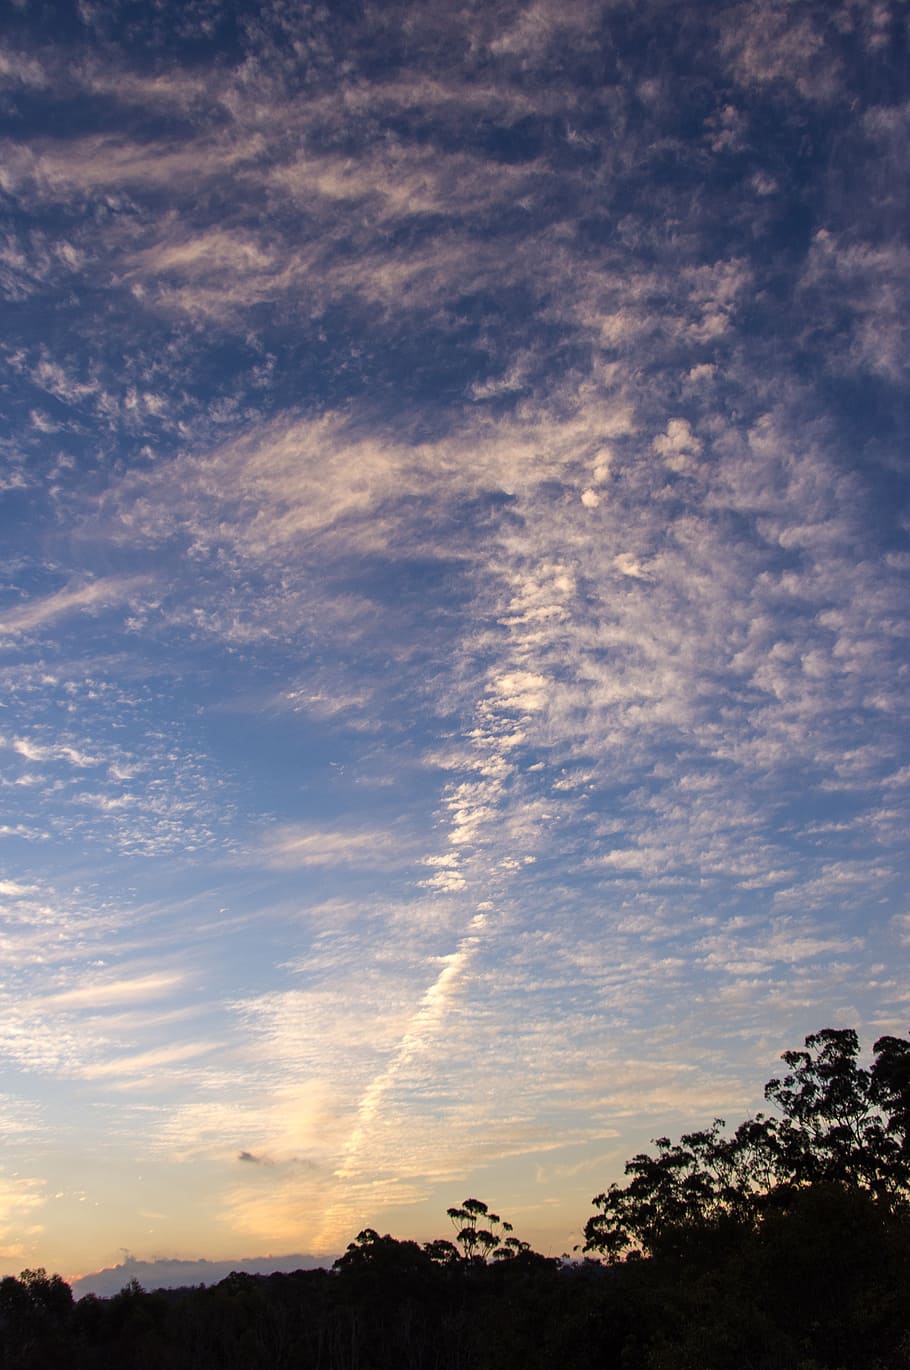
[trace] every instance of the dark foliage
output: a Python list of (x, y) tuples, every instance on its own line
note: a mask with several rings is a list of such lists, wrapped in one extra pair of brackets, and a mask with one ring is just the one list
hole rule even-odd
[(428, 1370), (827, 1370), (910, 1370), (910, 1146), (910, 1042), (890, 1037), (877, 1041), (871, 1069), (859, 1066), (856, 1033), (826, 1029), (783, 1057), (788, 1072), (768, 1083), (766, 1097), (778, 1113), (748, 1120), (727, 1137), (720, 1121), (628, 1162), (628, 1182), (597, 1197), (587, 1245), (608, 1259), (567, 1263), (543, 1257), (507, 1234), (512, 1229), (476, 1198), (448, 1211), (457, 1237), (420, 1244), (364, 1229), (332, 1269), (258, 1276), (235, 1273), (216, 1286), (147, 1293), (134, 1281), (109, 1301), (89, 1296), (74, 1304), (67, 1284), (39, 1269), (0, 1281), (0, 1370)]
[(783, 1053), (788, 1073), (767, 1083), (764, 1097), (778, 1109), (778, 1115), (759, 1115), (742, 1123), (730, 1137), (723, 1132), (724, 1120), (716, 1119), (710, 1128), (682, 1136), (677, 1144), (664, 1137), (655, 1142), (656, 1154), (639, 1153), (626, 1164), (627, 1185), (614, 1184), (593, 1200), (598, 1211), (585, 1227), (585, 1251), (597, 1251), (613, 1261), (633, 1254), (655, 1255), (701, 1242), (709, 1228), (737, 1224), (751, 1230), (772, 1210), (786, 1209), (805, 1188), (820, 1185), (863, 1190), (892, 1211), (904, 1206), (910, 1193), (910, 1041), (886, 1036), (875, 1043), (873, 1065), (868, 1071), (858, 1064), (859, 1040), (853, 1029), (827, 1029), (806, 1038), (805, 1049)]

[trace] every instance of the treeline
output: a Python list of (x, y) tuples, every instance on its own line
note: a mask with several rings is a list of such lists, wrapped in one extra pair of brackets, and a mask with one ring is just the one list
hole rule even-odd
[(422, 1244), (364, 1230), (331, 1269), (259, 1276), (234, 1273), (215, 1287), (146, 1293), (134, 1282), (108, 1301), (90, 1295), (77, 1302), (61, 1278), (32, 1270), (0, 1281), (0, 1366), (29, 1370), (341, 1370), (761, 1370), (910, 1370), (910, 1041), (889, 1037), (876, 1042), (871, 1068), (859, 1065), (859, 1041), (852, 1030), (825, 1030), (806, 1039), (805, 1050), (785, 1053), (786, 1073), (765, 1088), (776, 1112), (747, 1120), (728, 1136), (721, 1121), (630, 1160), (625, 1180), (596, 1197), (583, 1252), (574, 1260), (549, 1259), (531, 1250), (482, 1202), (472, 1199), (449, 1211), (453, 1236)]

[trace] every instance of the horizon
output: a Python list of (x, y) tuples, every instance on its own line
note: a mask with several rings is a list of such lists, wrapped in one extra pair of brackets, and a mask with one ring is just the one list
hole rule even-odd
[(16, 0), (0, 23), (0, 405), (0, 673), (0, 957), (0, 1273), (115, 1269), (121, 1261), (230, 1261), (237, 1250), (342, 1251), (362, 1227), (427, 1241), (444, 1231), (446, 1207), (476, 1193), (546, 1255), (572, 1250), (600, 1192), (654, 1136), (754, 1113), (783, 1053), (823, 1026), (856, 1026), (864, 1047), (909, 1025), (910, 485), (908, 478), (908, 18), (900, 2), (496, 0), (492, 3), (219, 4)]

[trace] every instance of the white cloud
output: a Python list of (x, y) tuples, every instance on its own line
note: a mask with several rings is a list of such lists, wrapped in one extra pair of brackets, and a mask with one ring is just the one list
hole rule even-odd
[(9, 85), (21, 85), (41, 88), (47, 85), (49, 79), (41, 63), (28, 53), (5, 48), (0, 50), (0, 84)]
[(159, 998), (170, 993), (185, 983), (186, 976), (178, 971), (148, 974), (115, 980), (97, 978), (74, 989), (60, 991), (47, 996), (43, 1003), (60, 1009), (99, 1008), (131, 1004)]
[(737, 79), (744, 84), (764, 86), (777, 81), (804, 99), (826, 101), (836, 98), (840, 88), (840, 65), (834, 51), (828, 49), (814, 15), (803, 14), (795, 18), (789, 6), (781, 0), (762, 0), (759, 4), (740, 3), (729, 7), (724, 16), (721, 47)]
[(137, 596), (149, 583), (145, 576), (127, 577), (104, 577), (57, 591), (39, 600), (32, 600), (15, 609), (8, 609), (0, 615), (0, 637), (11, 637), (31, 632), (75, 611), (100, 612)]
[(692, 459), (701, 454), (702, 446), (701, 442), (692, 431), (690, 423), (685, 419), (674, 418), (669, 420), (665, 433), (657, 436), (653, 441), (653, 448), (659, 455), (663, 456), (669, 468), (675, 471), (685, 471)]
[(172, 188), (180, 185), (186, 191), (206, 180), (249, 163), (255, 163), (265, 151), (263, 139), (256, 135), (236, 141), (201, 140), (195, 144), (140, 144), (112, 135), (91, 135), (63, 141), (48, 140), (26, 147), (8, 139), (1, 146), (5, 165), (4, 180), (7, 188), (44, 199), (65, 201), (77, 196), (127, 188)]
[(326, 829), (305, 825), (285, 824), (266, 834), (254, 855), (272, 868), (285, 869), (328, 866), (381, 866), (401, 860), (401, 843), (389, 832), (378, 829), (364, 830)]
[(38, 886), (23, 884), (17, 881), (5, 879), (0, 881), (0, 896), (15, 899), (23, 898), (38, 892)]
[(213, 1052), (220, 1044), (210, 1041), (190, 1041), (85, 1064), (77, 1072), (86, 1080), (104, 1080), (125, 1077), (137, 1077), (148, 1083), (151, 1070), (155, 1072), (159, 1087), (166, 1087), (169, 1069)]
[(63, 744), (42, 745), (25, 738), (14, 738), (6, 744), (28, 761), (65, 761), (77, 768), (89, 768), (101, 765), (101, 758), (87, 753), (74, 746)]

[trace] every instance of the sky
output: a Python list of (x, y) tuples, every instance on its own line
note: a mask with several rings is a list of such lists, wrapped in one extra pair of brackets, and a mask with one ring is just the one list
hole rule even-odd
[(71, 1278), (116, 1265), (338, 1254), (363, 1226), (423, 1240), (447, 1234), (446, 1209), (476, 1195), (551, 1255), (578, 1243), (593, 1199), (653, 1137), (755, 1112), (781, 1053), (823, 1026), (856, 1026), (864, 1043), (909, 1026), (910, 486), (908, 475), (910, 12), (904, 0), (361, 0), (228, 3), (224, 0), (12, 0), (0, 25), (0, 1273), (41, 1265)]

